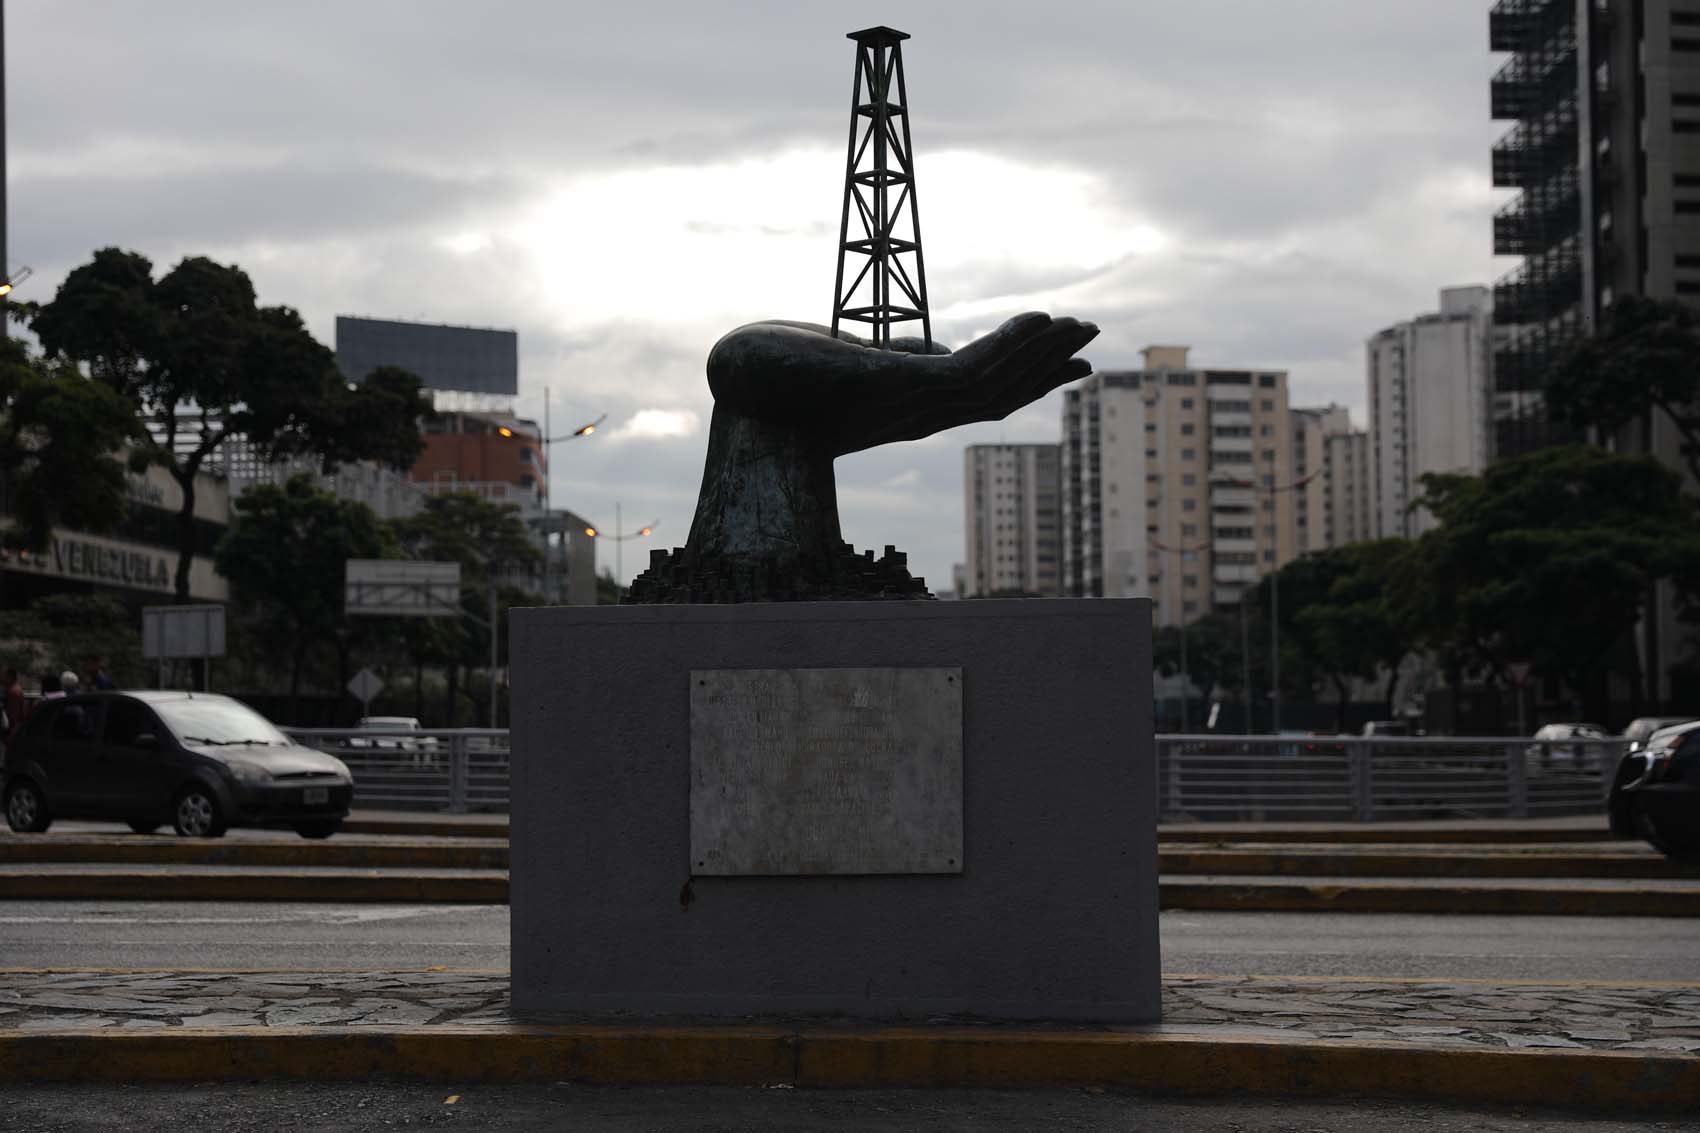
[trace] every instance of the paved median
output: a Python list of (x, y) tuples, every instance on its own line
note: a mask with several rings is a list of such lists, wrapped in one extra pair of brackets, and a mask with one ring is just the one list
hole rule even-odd
[(1434, 1100), (1578, 1106), (1633, 1113), (1693, 1113), (1700, 1100), (1700, 993), (1688, 984), (1573, 984), (1175, 976), (1164, 980), (1164, 1023), (1153, 1027), (1033, 1027), (957, 1019), (895, 1028), (816, 1018), (733, 1025), (712, 1021), (519, 1017), (508, 1004), (506, 972), (434, 971), (0, 971), (0, 1081), (101, 1080), (359, 1079), (374, 1074), (458, 1082), (532, 1079), (595, 1082), (714, 1082), (822, 1087), (923, 1085), (1102, 1086), (1182, 1094), (1288, 1097), (1408, 1097)]

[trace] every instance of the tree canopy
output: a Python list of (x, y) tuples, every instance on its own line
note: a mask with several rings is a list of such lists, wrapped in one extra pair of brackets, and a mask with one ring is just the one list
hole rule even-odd
[(340, 499), (317, 488), (307, 475), (295, 475), (283, 485), (253, 485), (236, 500), (234, 521), (216, 549), (216, 568), (229, 580), (236, 602), (256, 617), (266, 637), (287, 651), (291, 664), (290, 696), (299, 697), (303, 665), (310, 651), (318, 645), (335, 646), (348, 632), (343, 600), (346, 560), (393, 557), (396, 545), (389, 528), (364, 504)]
[(125, 507), (125, 467), (122, 450), (135, 439), (140, 427), (129, 403), (105, 384), (85, 378), (73, 365), (51, 364), (29, 355), (21, 342), (0, 335), (0, 476), (11, 486), (13, 523), (0, 531), (0, 543), (37, 551), (45, 547), (56, 524), (96, 533), (108, 531), (122, 519)]
[(31, 323), (48, 356), (86, 364), (90, 375), (125, 397), (134, 414), (152, 419), (152, 429), (138, 431), (133, 440), (141, 460), (167, 468), (181, 489), (176, 590), (179, 601), (187, 601), (192, 556), (198, 551), (194, 527), (195, 477), (209, 458), (233, 436), (242, 435), (266, 457), (313, 454), (328, 468), (349, 459), (376, 459), (401, 470), (410, 467), (423, 448), (417, 421), (431, 412), (416, 377), (400, 370), (380, 370), (356, 386), (338, 371), (333, 353), (313, 338), (294, 309), (258, 305), (252, 282), (240, 268), (190, 256), (155, 281), (151, 261), (138, 254), (107, 247), (69, 274), (52, 300), (38, 309)]
[(1676, 474), (1650, 458), (1615, 455), (1590, 445), (1551, 448), (1494, 464), (1481, 475), (1427, 475), (1420, 504), (1434, 512), (1441, 526), (1424, 534), (1392, 569), (1400, 597), (1398, 619), (1412, 641), (1436, 648), (1451, 661), (1503, 676), (1512, 660), (1531, 660), (1538, 672), (1559, 675), (1598, 712), (1606, 662), (1614, 645), (1634, 628), (1652, 581), (1670, 578), (1691, 594), (1700, 552), (1700, 534)]
[(1682, 437), (1682, 454), (1691, 475), (1700, 481), (1700, 316), (1686, 303), (1624, 295), (1605, 311), (1598, 333), (1577, 340), (1548, 375), (1545, 392), (1552, 412), (1579, 428), (1596, 426), (1610, 436), (1639, 418), (1655, 412), (1665, 417)]

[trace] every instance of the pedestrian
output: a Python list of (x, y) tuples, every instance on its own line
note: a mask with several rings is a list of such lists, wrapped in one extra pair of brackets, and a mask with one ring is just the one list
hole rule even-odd
[(11, 744), (28, 714), (28, 706), (18, 671), (11, 665), (0, 668), (0, 711), (4, 712), (5, 724), (3, 733), (7, 746)]
[(90, 691), (112, 690), (116, 687), (114, 682), (104, 668), (102, 657), (96, 655), (88, 657), (83, 667), (82, 684)]
[(76, 695), (80, 690), (81, 679), (74, 670), (64, 670), (59, 677), (59, 685), (64, 696)]

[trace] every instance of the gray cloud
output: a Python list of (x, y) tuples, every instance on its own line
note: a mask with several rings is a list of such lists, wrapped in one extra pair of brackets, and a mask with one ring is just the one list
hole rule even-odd
[[(778, 0), (638, 4), (377, 0), (260, 5), (194, 0), (131, 4), (60, 0), (9, 9), (12, 258), (37, 268), (28, 298), (44, 298), (67, 270), (107, 243), (138, 249), (163, 267), (192, 252), (240, 262), (268, 301), (297, 305), (325, 338), (338, 311), (511, 327), (521, 331), (524, 412), (540, 412), (546, 384), (561, 415), (689, 409), (708, 419), (703, 360), (719, 331), (693, 312), (641, 310), (566, 326), (529, 249), (498, 230), (476, 256), (455, 257), (439, 241), (523, 208), (563, 179), (601, 172), (769, 156), (792, 146), (842, 146), (852, 57), (845, 8)], [(892, 18), (914, 35), (906, 50), (923, 191), (929, 155), (956, 148), (1096, 175), (1107, 207), (1163, 233), (1165, 248), (1087, 268), (969, 256), (930, 260), (934, 307), (999, 297), (1010, 311), (939, 320), (938, 336), (955, 342), (1048, 295), (1104, 327), (1087, 354), (1102, 368), (1133, 365), (1148, 341), (1190, 342), (1201, 362), (1290, 368), (1296, 401), (1362, 402), (1362, 340), (1381, 326), (1432, 307), (1439, 286), (1488, 280), (1489, 238), (1486, 0), (1193, 0), (1185, 4), (920, 0)], [(898, 543), (936, 586), (962, 556), (960, 446), (977, 440), (1055, 438), (1059, 410), (1055, 394), (1011, 419), (841, 461), (846, 535), (863, 547)], [(617, 500), (636, 523), (659, 517), (670, 546), (683, 540), (701, 467), (703, 436), (555, 446), (556, 500), (606, 524)], [(1016, 199), (994, 182), (978, 188), (1007, 215), (1045, 216), (1047, 201)], [(750, 314), (818, 318), (823, 279), (797, 280), (802, 307)], [(923, 192), (923, 226), (953, 204)], [(819, 232), (822, 271), (829, 271), (831, 234)], [(566, 264), (594, 279), (598, 263)], [(643, 559), (628, 543), (627, 573)]]

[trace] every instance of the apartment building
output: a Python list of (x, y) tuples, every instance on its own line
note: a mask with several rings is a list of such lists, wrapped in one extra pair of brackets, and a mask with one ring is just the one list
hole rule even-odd
[(1285, 371), (1192, 368), (1187, 346), (1151, 346), (1142, 351), (1144, 369), (1094, 374), (1064, 393), (1062, 459), (1062, 590), (1070, 596), (1150, 596), (1157, 626), (1177, 625), (1239, 601), (1243, 592), (1263, 574), (1295, 556), (1292, 432)]
[(964, 453), (966, 560), (956, 593), (965, 598), (999, 593), (1020, 593), (1053, 596), (1060, 595), (1060, 450), (1058, 444), (986, 444), (969, 446)]
[[(1521, 257), (1521, 264), (1494, 284), (1494, 322), (1503, 333), (1495, 354), (1495, 454), (1524, 452), (1569, 434), (1546, 419), (1540, 389), (1546, 370), (1573, 337), (1587, 331), (1614, 299), (1625, 294), (1700, 301), (1700, 3), (1695, 0), (1499, 0), (1489, 14), (1490, 49), (1512, 55), (1490, 81), (1491, 116), (1516, 123), (1492, 148), (1493, 184), (1520, 191), (1493, 217), (1494, 254)], [(1654, 421), (1621, 440), (1628, 446), (1676, 462), (1678, 442)]]
[(1410, 507), (1422, 493), (1420, 478), (1430, 472), (1480, 472), (1490, 460), (1489, 410), (1491, 353), (1494, 336), (1491, 296), (1486, 287), (1470, 286), (1444, 289), (1440, 294), (1440, 310), (1388, 327), (1367, 340), (1366, 363), (1375, 535), (1383, 537), (1415, 537), (1435, 525), (1428, 511)]
[(1291, 410), (1294, 463), (1294, 532), (1296, 553), (1300, 555), (1373, 538), (1368, 436), (1366, 431), (1353, 429), (1348, 410), (1336, 404), (1318, 408), (1295, 408)]

